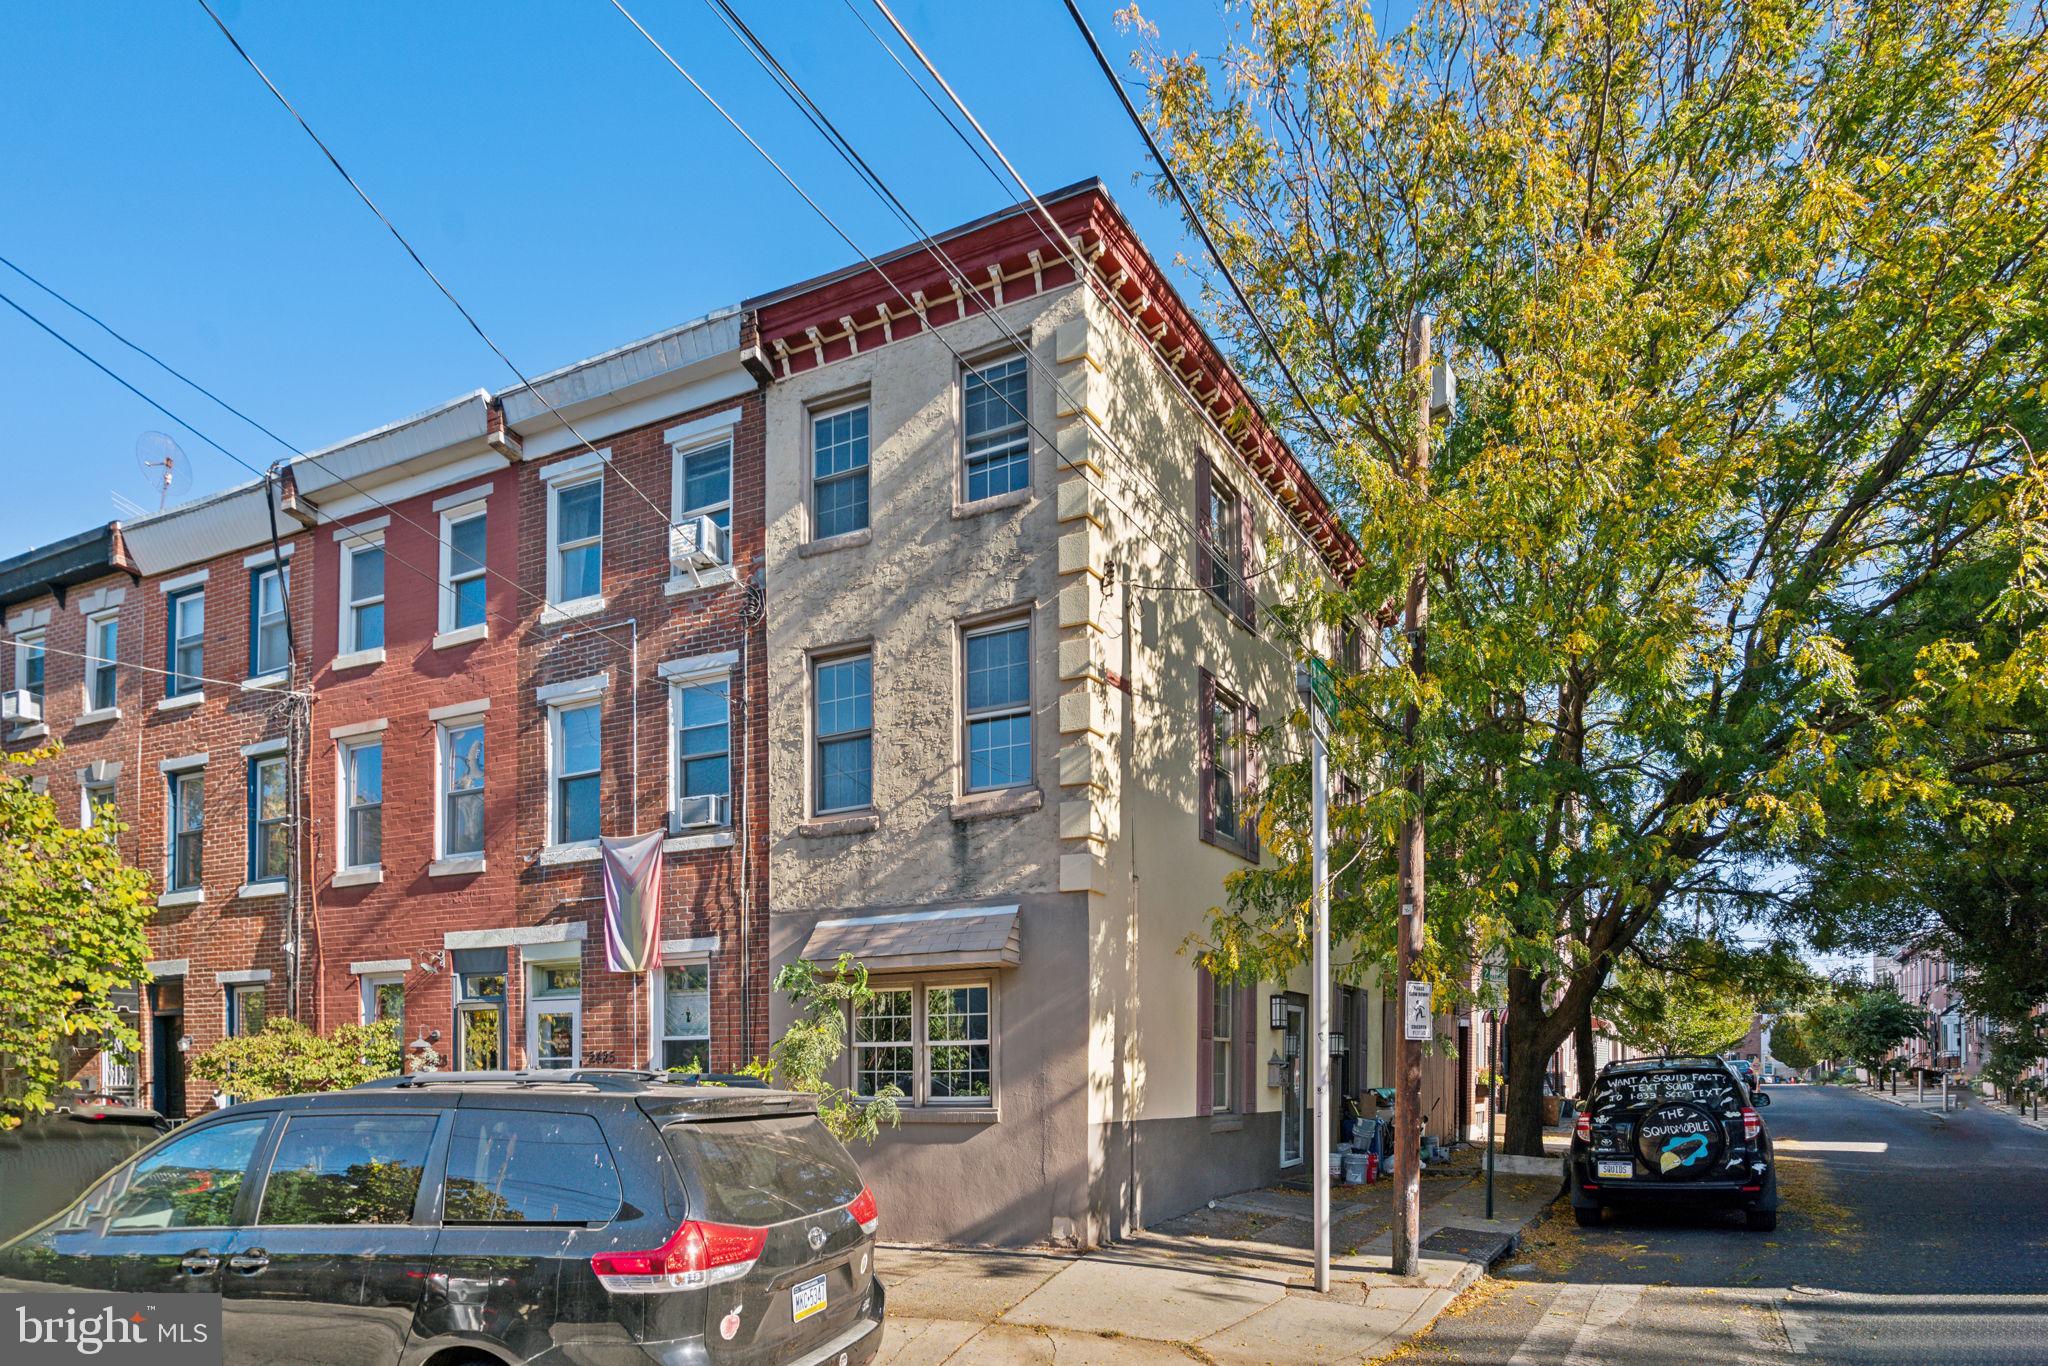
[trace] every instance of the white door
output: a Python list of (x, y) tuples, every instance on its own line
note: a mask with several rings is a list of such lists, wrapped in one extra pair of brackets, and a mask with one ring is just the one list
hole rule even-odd
[(1306, 1008), (1291, 999), (1285, 1006), (1284, 1054), (1285, 1060), (1285, 1081), (1282, 1104), (1280, 1161), (1283, 1167), (1302, 1163), (1306, 1110), (1305, 1060)]
[(530, 1066), (542, 1069), (574, 1069), (581, 1060), (580, 966), (573, 962), (530, 966), (529, 1002), (527, 1019)]

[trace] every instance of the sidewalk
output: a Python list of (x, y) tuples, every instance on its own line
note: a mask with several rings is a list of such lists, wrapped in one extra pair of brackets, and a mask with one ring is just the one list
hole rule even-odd
[(1480, 1155), (1468, 1152), (1423, 1176), (1421, 1273), (1409, 1279), (1389, 1275), (1393, 1187), (1387, 1183), (1333, 1191), (1332, 1290), (1321, 1297), (1311, 1290), (1313, 1236), (1307, 1193), (1283, 1187), (1244, 1192), (1093, 1253), (884, 1247), (876, 1267), (888, 1288), (888, 1324), (879, 1361), (914, 1366), (940, 1362), (1182, 1363), (1363, 1362), (1393, 1350), (1427, 1328), (1455, 1296), (1507, 1252), (1560, 1191), (1558, 1177), (1496, 1177), (1496, 1220), (1486, 1221)]
[[(2032, 1117), (2032, 1111), (2021, 1112), (1981, 1093), (1958, 1087), (1950, 1091), (1950, 1115), (1967, 1106), (1979, 1108), (2004, 1115), (2026, 1126), (2048, 1132), (2048, 1119), (2037, 1120)], [(1946, 1123), (1939, 1088), (1929, 1088), (1923, 1097), (1917, 1097), (1912, 1089), (1902, 1085), (1898, 1095), (1894, 1096), (1886, 1088), (1858, 1085), (1854, 1089), (1903, 1108), (1920, 1111)]]

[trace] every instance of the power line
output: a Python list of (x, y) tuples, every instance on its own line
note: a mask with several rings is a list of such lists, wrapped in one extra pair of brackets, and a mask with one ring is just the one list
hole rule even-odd
[(1144, 123), (1075, 1), (1064, 0), (1065, 6), (1132, 123), (1179, 200), (1189, 227), (1196, 233), (1229, 286), (1241, 309), (1253, 324), (1303, 412), (1333, 449), (1338, 444), (1294, 375), (1261, 313), (1255, 309), (1220, 251), (1171, 164)]
[[(104, 658), (90, 653), (65, 649), (43, 643), (33, 647), (44, 653), (80, 659), (110, 667), (132, 670), (160, 676), (181, 678), (251, 693), (265, 693), (293, 699), (304, 699), (311, 696), (310, 691), (267, 684), (252, 683), (246, 680), (226, 680), (179, 670), (158, 668), (136, 662)], [(22, 650), (17, 634), (15, 650)]]
[[(476, 334), (521, 383), (587, 451), (597, 455), (597, 450), (491, 337), (357, 181), (289, 99), (237, 39), (208, 0), (197, 0), (237, 53), (319, 149), (330, 164)], [(666, 524), (670, 513), (645, 494), (615, 467), (605, 467), (661, 516)]]
[[(337, 471), (318, 455), (309, 455), (294, 444), (254, 419), (48, 284), (5, 257), (0, 257), (0, 263), (96, 326), (119, 342), (242, 421), (264, 434), (297, 457), (326, 473), (396, 519), (433, 539), (437, 545), (452, 549), (451, 543), (434, 531), (382, 500), (351, 478)], [(102, 371), (115, 379), (178, 425), (183, 427), (251, 472), (262, 474), (249, 464), (126, 383), (102, 366)], [(526, 597), (548, 608), (545, 597), (527, 588), (513, 577), (484, 563), (480, 566), (486, 574), (507, 584)], [(616, 649), (625, 650), (625, 646), (612, 637), (598, 633)], [(31, 315), (31, 319), (53, 336), (59, 335)], [(92, 358), (74, 346), (73, 350), (91, 362)]]

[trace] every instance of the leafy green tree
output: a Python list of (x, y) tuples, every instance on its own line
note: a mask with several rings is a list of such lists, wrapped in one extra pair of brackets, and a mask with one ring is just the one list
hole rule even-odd
[(842, 954), (830, 975), (820, 974), (810, 962), (799, 959), (785, 965), (777, 975), (776, 987), (785, 994), (798, 1015), (770, 1050), (775, 1070), (783, 1086), (817, 1097), (819, 1118), (840, 1141), (874, 1143), (883, 1124), (894, 1127), (899, 1123), (902, 1091), (894, 1085), (884, 1085), (869, 1099), (832, 1083), (826, 1075), (845, 1050), (846, 1019), (870, 1003), (874, 996), (865, 967)]
[(189, 1059), (189, 1071), (240, 1100), (255, 1100), (287, 1095), (343, 1089), (401, 1072), (405, 1059), (399, 1021), (389, 1019), (367, 1024), (343, 1024), (326, 1037), (289, 1017), (271, 1017), (259, 1032), (223, 1039)]
[[(1450, 997), (1478, 952), (1507, 959), (1508, 1151), (1540, 1151), (1540, 1060), (1588, 1025), (1596, 991), (1659, 916), (1681, 913), (1713, 930), (1780, 912), (1779, 868), (1844, 805), (1890, 822), (1958, 787), (1957, 772), (1922, 760), (1922, 732), (1966, 714), (1985, 728), (2040, 702), (2048, 642), (2048, 472), (2036, 463), (2048, 345), (2038, 302), (2048, 295), (2048, 20), (2001, 0), (1883, 0), (1850, 10), (1818, 0), (1429, 1), (1408, 30), (1383, 41), (1366, 0), (1251, 0), (1221, 57), (1167, 51), (1143, 28), (1151, 120), (1204, 221), (1283, 354), (1284, 376), (1246, 315), (1209, 289), (1210, 314), (1265, 409), (1322, 479), (1363, 549), (1363, 570), (1339, 591), (1298, 570), (1299, 628), (1357, 621), (1381, 628), (1335, 719), (1336, 765), (1362, 778), (1427, 769), (1428, 936), (1422, 967)], [(1235, 876), (1200, 949), (1224, 969), (1272, 975), (1307, 959), (1306, 779), (1276, 752), (1262, 824), (1277, 865)], [(1385, 782), (1335, 821), (1333, 921), (1342, 960), (1387, 963), (1400, 895), (1392, 836), (1416, 805), (1406, 788)], [(1410, 461), (1417, 387), (1401, 342), (1416, 311), (1433, 310), (1458, 366), (1461, 412), (1436, 428), (1427, 483)], [(1431, 594), (1426, 636), (1392, 633), (1392, 609), (1419, 573)]]
[(1807, 1027), (1802, 1016), (1787, 1016), (1778, 1020), (1772, 1028), (1770, 1043), (1772, 1057), (1796, 1071), (1803, 1072), (1813, 1067), (1818, 1060), (1809, 1041)]
[(1808, 1012), (1807, 1024), (1812, 1033), (1815, 1048), (1823, 1057), (1864, 1067), (1875, 1075), (1893, 1050), (1908, 1039), (1923, 1035), (1930, 1024), (1925, 1010), (1904, 1000), (1897, 992), (1887, 987), (1867, 988), (1851, 987)]
[(135, 988), (145, 977), (149, 953), (145, 929), (154, 908), (148, 875), (122, 862), (117, 836), (126, 827), (107, 809), (87, 830), (61, 822), (51, 799), (32, 787), (32, 769), (58, 756), (58, 746), (9, 756), (0, 768), (0, 1130), (19, 1125), (23, 1116), (49, 1110), (53, 1090), (73, 1069), (74, 1052), (108, 1046), (134, 1052), (141, 1042), (113, 1003), (114, 991)]
[(1756, 1001), (1731, 984), (1677, 970), (1661, 969), (1626, 959), (1599, 1005), (1618, 1040), (1644, 1052), (1667, 1054), (1718, 1054), (1740, 1045), (1756, 1017)]

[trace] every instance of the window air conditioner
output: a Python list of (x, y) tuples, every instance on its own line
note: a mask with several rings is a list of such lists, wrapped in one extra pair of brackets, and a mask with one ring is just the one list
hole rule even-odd
[(26, 725), (40, 722), (43, 718), (41, 701), (34, 692), (23, 689), (0, 693), (0, 721)]
[(669, 555), (672, 567), (677, 571), (708, 569), (726, 564), (729, 560), (729, 534), (709, 516), (699, 516), (686, 519), (670, 528)]
[(725, 826), (728, 822), (728, 797), (720, 795), (705, 795), (681, 798), (669, 815), (669, 830), (672, 835), (688, 830)]

